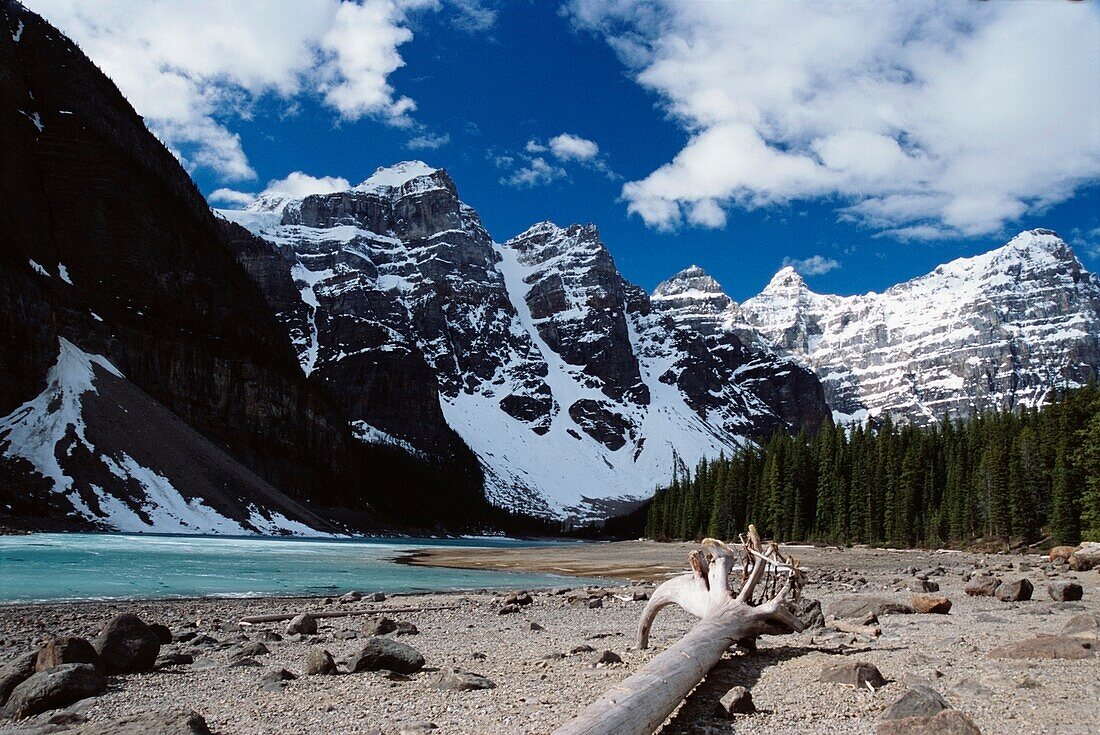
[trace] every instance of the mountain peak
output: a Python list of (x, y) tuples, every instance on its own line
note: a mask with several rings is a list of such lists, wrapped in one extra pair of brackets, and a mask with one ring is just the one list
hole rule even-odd
[(805, 290), (808, 288), (803, 278), (793, 266), (788, 265), (781, 268), (773, 277), (763, 292), (767, 292)]
[(725, 297), (721, 285), (702, 268), (694, 264), (671, 277), (657, 285), (651, 298), (658, 299), (668, 299), (672, 298), (683, 299), (710, 299), (716, 296)]
[(439, 173), (441, 169), (434, 168), (419, 160), (402, 161), (389, 167), (380, 167), (368, 178), (353, 189), (355, 191), (373, 191), (398, 188), (415, 179)]

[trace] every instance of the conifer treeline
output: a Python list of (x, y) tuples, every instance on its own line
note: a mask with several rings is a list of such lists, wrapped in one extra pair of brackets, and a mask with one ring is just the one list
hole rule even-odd
[(959, 545), (981, 540), (1014, 543), (1038, 540), (1048, 533), (1055, 543), (1071, 544), (1083, 539), (1100, 540), (1100, 389), (1091, 386), (1070, 392), (1040, 410), (990, 412), (965, 421), (947, 422), (928, 428), (895, 425), (888, 417), (875, 427), (824, 426), (816, 435), (777, 433), (765, 446), (744, 448), (734, 456), (701, 462), (693, 474), (674, 478), (671, 486), (657, 491), (646, 517), (646, 536), (661, 539), (733, 538), (752, 522), (764, 535), (789, 540), (884, 544), (891, 546)]

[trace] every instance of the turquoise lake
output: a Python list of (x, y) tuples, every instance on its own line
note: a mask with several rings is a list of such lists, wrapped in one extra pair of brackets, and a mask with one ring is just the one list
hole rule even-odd
[(0, 603), (39, 601), (217, 596), (328, 595), (355, 589), (365, 592), (407, 592), (512, 587), (576, 586), (581, 580), (553, 575), (419, 567), (395, 563), (392, 558), (413, 550), (428, 547), (489, 547), (534, 546), (558, 543), (489, 538), (453, 539), (296, 539), (97, 534), (36, 534), (0, 537)]

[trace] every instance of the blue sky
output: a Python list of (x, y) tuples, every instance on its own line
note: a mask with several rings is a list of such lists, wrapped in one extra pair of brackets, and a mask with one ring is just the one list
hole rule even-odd
[(302, 2), (292, 18), (258, 5), (234, 17), (225, 3), (115, 3), (91, 20), (74, 0), (42, 0), (28, 3), (67, 32), (112, 76), (154, 129), (179, 154), (206, 195), (223, 188), (253, 194), (294, 171), (361, 182), (377, 167), (414, 157), (447, 169), (496, 240), (505, 240), (537, 221), (595, 222), (625, 277), (648, 289), (690, 263), (702, 265), (739, 301), (759, 291), (784, 262), (795, 261), (815, 291), (845, 293), (877, 290), (928, 271), (939, 262), (993, 248), (1021, 229), (1049, 226), (1070, 241), (1090, 269), (1100, 269), (1100, 17), (1095, 6), (1033, 4), (1020, 10), (960, 4), (884, 13), (853, 3), (830, 7), (796, 4), (747, 4), (578, 1), (572, 3), (400, 0)]

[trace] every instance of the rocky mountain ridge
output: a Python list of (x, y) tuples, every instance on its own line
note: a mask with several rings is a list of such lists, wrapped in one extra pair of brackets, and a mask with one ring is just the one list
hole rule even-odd
[[(301, 293), (301, 305), (284, 303), (279, 292), (268, 297), (296, 343), (303, 368), (354, 409), (353, 421), (364, 441), (386, 441), (434, 457), (440, 450), (439, 437), (452, 428), (480, 459), (490, 499), (504, 507), (552, 516), (599, 517), (638, 501), (676, 469), (784, 428), (816, 427), (827, 413), (819, 384), (807, 370), (768, 351), (745, 346), (733, 332), (708, 334), (678, 322), (668, 302), (652, 298), (622, 278), (594, 226), (539, 223), (504, 243), (494, 243), (474, 209), (463, 203), (449, 174), (416, 161), (381, 169), (350, 191), (308, 196), (295, 201), (270, 196), (241, 211), (218, 211), (223, 217), (250, 230), (284, 258)], [(382, 411), (393, 403), (373, 401), (370, 387), (381, 382), (380, 360), (426, 363), (434, 379), (421, 380), (426, 404), (435, 396), (446, 422), (413, 418), (408, 411)]]

